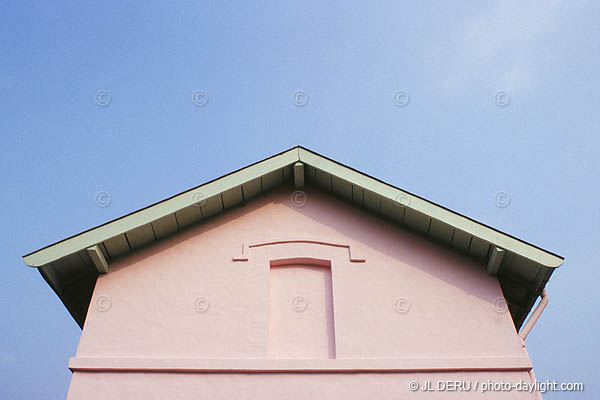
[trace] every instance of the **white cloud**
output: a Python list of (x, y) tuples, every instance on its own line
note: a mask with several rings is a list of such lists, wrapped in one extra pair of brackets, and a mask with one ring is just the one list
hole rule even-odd
[(483, 85), (492, 89), (514, 91), (527, 89), (536, 83), (536, 79), (543, 70), (545, 64), (557, 55), (553, 49), (562, 32), (582, 9), (583, 2), (555, 0), (543, 0), (525, 1), (507, 0), (494, 3), (493, 7), (482, 13), (468, 18), (460, 23), (455, 31), (451, 32), (447, 40), (436, 46), (433, 57), (439, 70), (442, 86), (452, 92), (460, 91), (473, 84)]

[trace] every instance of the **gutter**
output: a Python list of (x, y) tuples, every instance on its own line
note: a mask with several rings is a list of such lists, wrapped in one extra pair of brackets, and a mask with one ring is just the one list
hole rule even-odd
[(524, 325), (519, 334), (522, 340), (525, 340), (528, 335), (531, 331), (544, 310), (547, 305), (549, 301), (549, 297), (545, 289), (541, 292), (541, 298), (536, 308)]

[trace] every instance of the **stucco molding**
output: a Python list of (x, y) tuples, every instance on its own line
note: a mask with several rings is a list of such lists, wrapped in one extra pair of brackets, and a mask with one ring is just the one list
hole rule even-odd
[(357, 262), (361, 263), (366, 261), (365, 258), (357, 254), (356, 246), (352, 246), (349, 244), (341, 244), (329, 242), (304, 239), (294, 239), (292, 240), (281, 240), (271, 241), (253, 244), (243, 244), (241, 247), (241, 255), (235, 256), (231, 259), (235, 262), (242, 262), (249, 261), (250, 255), (250, 249), (269, 246), (291, 244), (308, 244), (341, 248), (347, 248), (350, 262)]
[(421, 372), (455, 372), (478, 371), (527, 371), (532, 369), (532, 364), (528, 357), (496, 357), (428, 358), (376, 359), (371, 358), (367, 359), (193, 359), (171, 358), (108, 358), (79, 357), (71, 358), (69, 362), (69, 369), (74, 372), (79, 371), (112, 372), (233, 372), (259, 373), (280, 372)]

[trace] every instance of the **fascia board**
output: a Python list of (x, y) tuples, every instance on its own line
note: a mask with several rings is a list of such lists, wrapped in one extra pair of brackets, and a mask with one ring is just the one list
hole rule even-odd
[(117, 235), (125, 233), (196, 203), (193, 194), (201, 192), (204, 198), (212, 197), (232, 188), (298, 161), (298, 148), (294, 148), (224, 176), (207, 183), (186, 191), (165, 200), (66, 239), (31, 253), (23, 257), (26, 264), (32, 267), (40, 267), (68, 255), (95, 245)]
[(546, 267), (557, 268), (562, 264), (563, 258), (532, 245), (461, 215), (407, 192), (390, 185), (303, 148), (299, 148), (299, 155), (300, 161), (354, 184), (390, 200), (395, 201), (400, 198), (405, 206), (469, 234), (479, 238), (495, 246), (522, 256)]

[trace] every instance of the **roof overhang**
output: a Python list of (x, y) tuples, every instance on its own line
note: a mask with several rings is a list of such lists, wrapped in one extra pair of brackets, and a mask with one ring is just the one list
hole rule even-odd
[(79, 325), (83, 325), (96, 277), (107, 270), (110, 263), (131, 253), (240, 205), (271, 188), (289, 181), (299, 185), (309, 184), (317, 186), (395, 223), (473, 257), (485, 265), (489, 272), (498, 276), (509, 305), (515, 326), (519, 328), (555, 268), (563, 263), (562, 257), (384, 182), (302, 147), (298, 146), (129, 214), (30, 253), (23, 257), (28, 266), (39, 268), (42, 275), (59, 296)]

